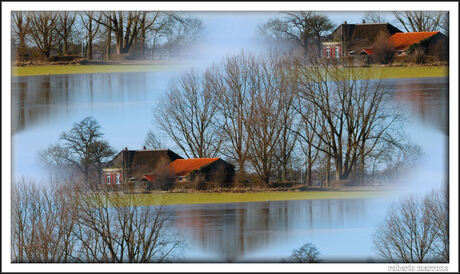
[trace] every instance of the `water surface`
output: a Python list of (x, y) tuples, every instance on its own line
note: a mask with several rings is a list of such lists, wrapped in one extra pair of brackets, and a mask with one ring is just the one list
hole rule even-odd
[[(325, 261), (366, 261), (375, 260), (371, 240), (377, 224), (381, 222), (391, 199), (345, 199), (341, 200), (285, 201), (229, 204), (193, 205), (169, 206), (174, 217), (171, 229), (179, 231), (187, 245), (182, 260), (190, 261), (243, 262), (278, 262), (288, 257), (294, 248), (298, 248), (306, 242), (312, 242), (320, 251)], [(19, 77), (12, 77), (12, 177), (46, 178), (49, 173), (38, 160), (38, 152), (58, 140), (59, 134), (70, 129), (74, 123), (88, 116), (93, 116), (101, 125), (108, 141), (118, 150), (125, 148), (140, 149), (148, 129), (155, 128), (153, 110), (164, 94), (169, 80), (179, 72), (162, 72), (60, 75)], [(384, 80), (385, 85), (392, 93), (394, 102), (398, 103), (408, 118), (405, 128), (410, 138), (422, 147), (425, 153), (418, 166), (409, 172), (396, 183), (411, 185), (407, 192), (425, 192), (441, 184), (447, 177), (448, 111), (448, 78), (391, 79)], [(175, 150), (173, 144), (165, 142), (165, 146)]]

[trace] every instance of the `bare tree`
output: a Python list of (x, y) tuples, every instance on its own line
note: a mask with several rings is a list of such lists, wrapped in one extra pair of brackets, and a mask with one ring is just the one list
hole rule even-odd
[(299, 143), (304, 156), (305, 172), (306, 180), (305, 182), (307, 186), (312, 186), (312, 174), (314, 166), (320, 154), (320, 150), (315, 148), (315, 146), (322, 147), (321, 142), (323, 141), (318, 136), (325, 136), (326, 134), (321, 133), (322, 128), (321, 125), (323, 118), (318, 108), (313, 104), (311, 104), (301, 93), (296, 96), (296, 103), (294, 107), (298, 115), (299, 115), (298, 124), (296, 128), (291, 127), (290, 130), (296, 134), (299, 138)]
[(320, 253), (316, 247), (311, 243), (307, 243), (303, 245), (298, 249), (294, 250), (292, 255), (289, 257), (289, 261), (295, 263), (315, 263), (319, 261), (319, 257)]
[(292, 159), (292, 155), (298, 141), (298, 136), (290, 130), (295, 126), (296, 114), (294, 105), (296, 100), (295, 87), (291, 84), (296, 83), (294, 76), (297, 75), (291, 71), (296, 67), (289, 61), (282, 61), (286, 64), (289, 65), (278, 71), (283, 74), (282, 79), (284, 88), (282, 99), (282, 108), (280, 114), (280, 120), (282, 127), (280, 132), (279, 147), (277, 150), (277, 158), (280, 165), (281, 173), (281, 180), (285, 182), (288, 178), (288, 167), (291, 163)]
[(441, 21), (443, 17), (445, 12), (429, 11), (394, 11), (393, 14), (398, 23), (408, 32), (414, 32), (435, 31), (439, 30), (441, 26)]
[(159, 149), (163, 148), (161, 141), (158, 138), (152, 130), (149, 130), (144, 141), (144, 145), (148, 148), (153, 149)]
[[(97, 164), (99, 173), (103, 161), (114, 154), (113, 150), (106, 141), (102, 139), (103, 135), (101, 131), (101, 127), (95, 119), (91, 117), (87, 117), (80, 122), (74, 124), (73, 128), (68, 132), (63, 132), (60, 136), (60, 140), (64, 143), (60, 144), (52, 145), (47, 149), (40, 153), (43, 160), (49, 163), (60, 165), (64, 164), (68, 166), (76, 167), (84, 176), (84, 181), (88, 183), (89, 181), (89, 174), (91, 167), (95, 164)], [(100, 172), (99, 177), (98, 182), (100, 179)]]
[(58, 17), (58, 13), (51, 11), (38, 11), (34, 12), (31, 12), (31, 18), (30, 16), (31, 24), (31, 28), (30, 32), (34, 42), (37, 47), (44, 56), (48, 58), (50, 57), (51, 50), (55, 45), (57, 39), (55, 38), (57, 21)]
[(390, 262), (418, 263), (427, 262), (449, 262), (448, 227), (448, 216), (446, 196), (439, 192), (433, 192), (428, 194), (422, 199), (412, 196), (405, 198), (398, 204), (392, 207), (383, 224), (378, 228), (374, 238), (374, 242), (377, 254)]
[(449, 13), (447, 12), (445, 12), (441, 20), (440, 27), (443, 33), (447, 36), (449, 36)]
[[(174, 171), (170, 166), (170, 162), (166, 159), (161, 159), (159, 163), (157, 165), (153, 173), (154, 179), (154, 183), (158, 185), (161, 190), (171, 190), (174, 188), (176, 181), (176, 175)], [(150, 184), (149, 190), (153, 189)]]
[(134, 40), (138, 33), (139, 29), (139, 21), (140, 11), (103, 11), (102, 13), (103, 17), (107, 20), (99, 19), (94, 19), (95, 21), (109, 29), (114, 32), (115, 36), (116, 44), (116, 50), (117, 54), (123, 54), (128, 52), (133, 44)]
[(72, 34), (72, 28), (75, 22), (76, 17), (76, 13), (68, 11), (59, 11), (58, 14), (56, 27), (56, 31), (63, 43), (63, 52), (62, 50), (63, 55), (67, 55), (68, 53), (68, 44)]
[(318, 111), (322, 118), (318, 129), (312, 128), (316, 136), (322, 143), (313, 143), (314, 148), (319, 150), (323, 153), (329, 154), (335, 163), (336, 175), (336, 180), (348, 179), (355, 165), (358, 164), (363, 167), (367, 156), (382, 143), (397, 144), (397, 139), (392, 138), (392, 134), (397, 130), (397, 124), (401, 122), (400, 116), (395, 109), (390, 106), (385, 99), (388, 93), (383, 87), (381, 81), (375, 80), (361, 81), (357, 79), (366, 79), (361, 70), (350, 68), (345, 69), (325, 63), (317, 63), (317, 65), (300, 70), (299, 83), (299, 91), (301, 96)]
[(369, 11), (371, 12), (366, 12), (364, 18), (363, 16), (363, 20), (367, 23), (384, 23), (388, 22), (383, 13), (381, 12)]
[(21, 11), (13, 11), (12, 14), (12, 30), (14, 34), (16, 34), (19, 40), (18, 48), (18, 52), (17, 53), (19, 58), (22, 59), (24, 58), (27, 52), (26, 37), (29, 33), (30, 25), (30, 19), (28, 13)]
[(181, 241), (177, 239), (176, 235), (166, 230), (166, 226), (169, 214), (164, 207), (150, 207), (142, 206), (145, 202), (141, 196), (132, 194), (120, 194), (109, 191), (108, 186), (92, 186), (67, 183), (63, 184), (39, 185), (29, 181), (23, 181), (12, 185), (12, 262), (26, 263), (99, 262), (105, 263), (114, 262), (162, 262), (173, 255), (172, 252), (181, 246)]
[(212, 66), (209, 71), (212, 72), (206, 74), (211, 92), (214, 96), (219, 116), (217, 120), (219, 127), (225, 136), (227, 141), (222, 148), (222, 152), (229, 158), (238, 163), (238, 179), (245, 178), (245, 167), (248, 157), (248, 147), (249, 139), (245, 121), (247, 117), (249, 105), (248, 99), (254, 86), (254, 82), (255, 77), (253, 69), (256, 62), (255, 57), (242, 52), (241, 54), (228, 57), (219, 65)]
[(178, 248), (182, 244), (173, 233), (169, 233), (164, 229), (168, 218), (168, 213), (163, 206), (157, 207), (143, 206), (143, 196), (132, 194), (121, 194), (110, 192), (106, 185), (97, 189), (97, 194), (88, 199), (83, 196), (77, 197), (74, 201), (79, 228), (77, 232), (77, 238), (83, 246), (83, 253), (87, 256), (80, 256), (89, 262), (136, 263), (163, 262), (170, 256), (172, 251)]
[(394, 58), (395, 53), (395, 49), (392, 43), (388, 41), (388, 39), (389, 35), (384, 32), (381, 32), (377, 37), (373, 45), (372, 44), (372, 49), (379, 62), (383, 64), (391, 64)]
[(197, 18), (182, 16), (176, 13), (172, 13), (174, 14), (170, 14), (170, 23), (166, 27), (161, 33), (165, 40), (166, 40), (164, 45), (169, 51), (170, 56), (176, 53), (185, 46), (196, 40), (202, 32), (204, 28), (202, 21)]
[(53, 183), (46, 186), (23, 180), (18, 183), (13, 183), (12, 188), (12, 262), (27, 262), (31, 263), (36, 262), (48, 263), (61, 262), (73, 262), (74, 251), (77, 247), (73, 233), (75, 222), (72, 212), (72, 208), (67, 202), (69, 197), (68, 186)]
[[(92, 11), (85, 11), (81, 13), (80, 14), (81, 21), (83, 26), (86, 31), (86, 36), (85, 34), (86, 39), (87, 51), (86, 55), (89, 60), (93, 60), (93, 42), (99, 30), (100, 26), (100, 24), (96, 22), (101, 20), (100, 15), (98, 16), (96, 12)], [(94, 19), (97, 18), (99, 19)]]
[(171, 82), (167, 96), (164, 102), (159, 106), (156, 119), (160, 127), (188, 157), (198, 158), (215, 157), (219, 150), (222, 139), (215, 124), (215, 118), (217, 111), (212, 96), (205, 79), (199, 75), (196, 71), (190, 70)]
[(262, 181), (268, 184), (276, 163), (276, 157), (278, 152), (280, 139), (284, 128), (282, 116), (283, 109), (290, 108), (292, 101), (287, 76), (284, 72), (287, 72), (286, 65), (279, 57), (273, 56), (259, 56), (251, 69), (256, 77), (248, 99), (250, 103), (250, 107), (246, 116), (245, 125), (248, 132), (248, 155), (252, 165)]
[(328, 17), (309, 11), (297, 11), (295, 12), (284, 12), (285, 16), (282, 18), (271, 18), (264, 24), (259, 27), (260, 31), (267, 36), (275, 39), (294, 40), (304, 49), (305, 55), (309, 55), (309, 39), (315, 38), (318, 46), (317, 56), (320, 52), (320, 43), (321, 37), (330, 31), (335, 27)]

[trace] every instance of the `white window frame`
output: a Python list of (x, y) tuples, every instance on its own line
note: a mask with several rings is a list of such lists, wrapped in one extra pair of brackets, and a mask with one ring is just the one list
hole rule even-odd
[(106, 182), (107, 184), (111, 184), (111, 173), (107, 173), (106, 176)]
[(116, 173), (115, 177), (116, 179), (116, 184), (120, 184), (120, 173)]
[(326, 58), (330, 58), (331, 52), (330, 51), (330, 47), (326, 47)]
[(339, 58), (340, 56), (340, 48), (339, 47), (335, 47), (335, 50), (336, 58)]

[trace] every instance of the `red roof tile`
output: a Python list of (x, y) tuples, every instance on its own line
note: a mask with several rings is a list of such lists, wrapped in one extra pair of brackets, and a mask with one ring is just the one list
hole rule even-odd
[(198, 158), (196, 159), (178, 159), (172, 162), (169, 166), (173, 169), (176, 174), (176, 176), (185, 176), (189, 174), (189, 173), (211, 163), (221, 158)]
[(155, 175), (146, 175), (144, 176), (148, 181), (152, 182), (155, 181), (156, 177)]
[(438, 33), (440, 32), (438, 31), (434, 32), (418, 32), (400, 33), (396, 33), (390, 37), (388, 39), (390, 43), (392, 43), (396, 50), (405, 50), (412, 45), (417, 43)]
[(373, 55), (374, 53), (374, 51), (372, 49), (368, 48), (366, 49), (362, 49), (362, 51), (358, 54), (362, 54), (360, 53), (364, 52), (369, 55)]

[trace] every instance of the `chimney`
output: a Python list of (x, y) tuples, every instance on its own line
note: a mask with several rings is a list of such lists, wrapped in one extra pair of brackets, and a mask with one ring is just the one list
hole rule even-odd
[(362, 22), (364, 25), (366, 23), (365, 19), (363, 19)]
[(347, 21), (344, 21), (345, 26), (347, 23)]
[(144, 150), (146, 150), (146, 146), (144, 144), (143, 149)]
[(127, 151), (128, 150), (126, 146), (124, 150)]

